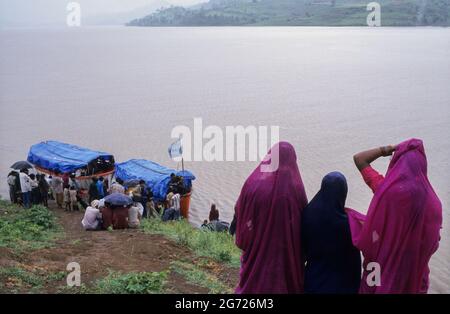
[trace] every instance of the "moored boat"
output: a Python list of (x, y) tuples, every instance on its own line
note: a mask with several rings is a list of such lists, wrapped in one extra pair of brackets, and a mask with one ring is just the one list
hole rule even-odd
[(98, 177), (102, 176), (109, 181), (114, 173), (114, 155), (105, 152), (97, 151), (82, 147), (57, 141), (49, 140), (32, 145), (29, 151), (27, 161), (34, 165), (35, 169), (39, 172), (54, 176), (61, 176), (74, 174), (78, 183), (82, 189), (87, 189), (91, 181), (92, 177), (97, 176)]
[(115, 176), (126, 182), (144, 180), (147, 186), (151, 188), (155, 200), (159, 201), (163, 201), (165, 200), (169, 190), (170, 176), (172, 173), (183, 178), (184, 184), (187, 190), (187, 192), (181, 195), (180, 206), (180, 210), (183, 217), (187, 219), (189, 218), (190, 199), (192, 192), (192, 181), (195, 180), (195, 176), (191, 172), (186, 170), (178, 171), (161, 165), (152, 161), (141, 159), (132, 159), (125, 162), (116, 164)]

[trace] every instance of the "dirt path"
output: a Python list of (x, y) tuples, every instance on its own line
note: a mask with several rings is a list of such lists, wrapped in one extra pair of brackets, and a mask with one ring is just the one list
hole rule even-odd
[[(51, 205), (51, 209), (56, 215), (65, 232), (64, 237), (56, 242), (52, 248), (38, 250), (24, 255), (3, 259), (0, 266), (14, 266), (20, 263), (21, 267), (35, 269), (45, 269), (50, 272), (65, 272), (67, 264), (71, 262), (79, 262), (81, 269), (81, 282), (88, 285), (107, 275), (109, 270), (125, 272), (140, 271), (148, 272), (169, 270), (170, 262), (180, 260), (195, 264), (199, 259), (188, 249), (179, 245), (163, 236), (145, 234), (138, 230), (120, 230), (87, 232), (82, 229), (81, 224), (83, 213), (79, 212), (66, 212)], [(187, 282), (185, 277), (171, 271), (166, 289), (171, 293), (208, 293), (207, 289)], [(224, 282), (227, 286), (232, 287), (236, 285), (238, 277), (238, 269), (229, 268), (223, 265), (210, 261), (215, 266), (207, 269)], [(57, 292), (58, 284), (53, 284), (41, 292)], [(61, 280), (59, 286), (63, 285), (65, 281)]]

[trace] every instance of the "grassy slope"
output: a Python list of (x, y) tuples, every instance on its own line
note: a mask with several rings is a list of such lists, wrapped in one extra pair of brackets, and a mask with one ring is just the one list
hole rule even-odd
[[(232, 293), (232, 287), (228, 286), (213, 272), (207, 270), (220, 264), (225, 264), (229, 267), (238, 267), (240, 252), (234, 244), (233, 238), (225, 233), (217, 233), (195, 229), (186, 221), (181, 221), (164, 223), (159, 219), (150, 219), (143, 222), (142, 231), (153, 234), (160, 234), (180, 244), (189, 248), (200, 258), (194, 263), (190, 260), (185, 258), (169, 261), (167, 270), (159, 272), (129, 272), (125, 273), (111, 270), (109, 274), (93, 283), (76, 288), (70, 288), (61, 285), (56, 291), (62, 293), (170, 293), (166, 286), (170, 273), (175, 273), (184, 278), (187, 282), (205, 289), (211, 293)], [(42, 206), (36, 206), (28, 210), (16, 206), (4, 201), (0, 200), (0, 251), (13, 255), (12, 260), (17, 261), (14, 265), (0, 267), (0, 292), (7, 293), (25, 292), (34, 293), (46, 292), (44, 287), (64, 282), (67, 273), (63, 271), (51, 272), (46, 269), (35, 265), (26, 265), (20, 262), (24, 256), (42, 248), (51, 248), (58, 245), (55, 241), (64, 237), (64, 233), (54, 216), (53, 212)]]
[[(186, 9), (178, 7), (169, 8), (143, 18), (132, 21), (129, 25), (140, 26), (204, 26), (241, 25), (306, 26), (365, 26), (368, 13), (366, 7), (369, 1), (355, 0), (336, 0), (335, 5), (331, 5), (331, 1), (321, 4), (317, 4), (316, 0), (262, 0), (255, 2), (244, 0), (230, 0), (226, 1), (212, 1), (201, 9)], [(381, 6), (381, 26), (413, 26), (426, 25), (445, 26), (449, 25), (450, 6), (446, 0), (386, 0), (378, 0)]]
[[(35, 206), (28, 210), (16, 206), (0, 199), (0, 248), (4, 254), (7, 252), (15, 257), (20, 261), (22, 254), (39, 249), (52, 247), (55, 240), (63, 236), (63, 232), (56, 222), (54, 216), (47, 208), (40, 206)], [(65, 276), (65, 272), (53, 273), (47, 273), (43, 268), (37, 267), (34, 268), (18, 266), (0, 267), (0, 291), (10, 292), (14, 293), (26, 288), (30, 293), (37, 292), (45, 285), (59, 280)]]
[(142, 228), (144, 232), (155, 234), (161, 234), (175, 241), (180, 244), (189, 248), (197, 255), (203, 257), (208, 257), (218, 262), (225, 263), (231, 267), (239, 267), (240, 263), (240, 256), (241, 252), (234, 243), (234, 238), (227, 233), (219, 233), (193, 228), (186, 220), (167, 222), (163, 222), (157, 218), (143, 221)]
[(13, 205), (8, 202), (0, 201), (0, 234), (0, 247), (8, 248), (17, 254), (30, 250), (33, 250), (52, 246), (55, 239), (60, 238), (63, 234), (61, 229), (56, 222), (54, 216), (47, 208), (40, 206), (35, 206), (28, 210)]

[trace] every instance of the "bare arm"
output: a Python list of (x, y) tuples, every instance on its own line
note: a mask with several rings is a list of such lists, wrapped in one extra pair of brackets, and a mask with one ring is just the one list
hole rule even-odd
[(384, 157), (392, 155), (395, 150), (395, 146), (393, 145), (388, 145), (390, 146), (385, 146), (368, 150), (355, 154), (353, 158), (356, 166), (360, 172), (362, 170), (366, 167), (369, 166), (372, 162), (381, 157)]

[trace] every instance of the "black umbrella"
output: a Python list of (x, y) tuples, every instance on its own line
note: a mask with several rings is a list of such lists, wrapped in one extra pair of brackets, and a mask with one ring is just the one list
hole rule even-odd
[(11, 168), (17, 170), (21, 170), (33, 168), (33, 165), (27, 161), (18, 161), (11, 165)]
[(105, 203), (106, 203), (112, 206), (120, 206), (127, 207), (131, 205), (132, 205), (133, 202), (131, 198), (128, 196), (124, 194), (120, 193), (114, 193), (109, 195), (104, 198)]

